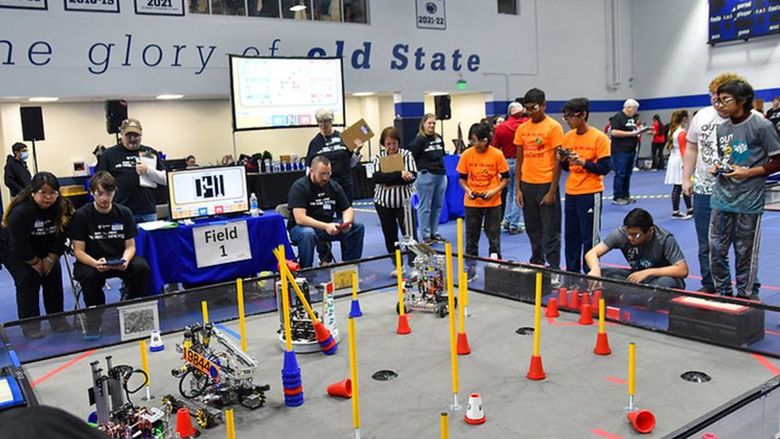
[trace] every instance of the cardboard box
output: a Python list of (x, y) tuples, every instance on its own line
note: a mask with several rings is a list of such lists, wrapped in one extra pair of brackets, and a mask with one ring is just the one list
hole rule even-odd
[(350, 151), (354, 151), (357, 147), (356, 139), (362, 143), (366, 142), (374, 136), (374, 134), (364, 119), (361, 119), (354, 124), (346, 128), (341, 134), (341, 139)]

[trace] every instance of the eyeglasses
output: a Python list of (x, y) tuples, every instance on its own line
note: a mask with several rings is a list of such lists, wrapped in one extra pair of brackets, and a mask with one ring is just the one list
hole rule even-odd
[(716, 98), (712, 101), (713, 105), (718, 106), (725, 106), (735, 101), (735, 98), (726, 96), (728, 97), (720, 98), (721, 97)]
[(573, 118), (578, 117), (582, 114), (578, 112), (579, 113), (566, 113), (562, 115), (563, 119), (567, 120)]
[(113, 198), (115, 194), (115, 191), (93, 191), (92, 194), (95, 199), (100, 198)]
[(58, 196), (60, 192), (56, 191), (50, 191), (40, 190), (35, 192), (35, 194), (44, 197), (48, 197), (53, 198)]
[(540, 105), (538, 104), (532, 104), (534, 105), (529, 105), (525, 106), (525, 110), (528, 112), (536, 112), (538, 109), (539, 111)]
[(648, 229), (648, 231), (632, 233), (628, 232), (627, 228), (624, 226), (620, 226), (620, 230), (630, 239), (637, 240), (639, 239), (650, 231), (650, 229)]

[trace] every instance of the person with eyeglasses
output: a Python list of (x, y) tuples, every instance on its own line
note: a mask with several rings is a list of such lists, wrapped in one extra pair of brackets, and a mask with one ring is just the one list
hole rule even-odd
[[(588, 276), (601, 277), (667, 288), (681, 289), (685, 287), (685, 279), (688, 274), (688, 266), (684, 255), (675, 238), (671, 233), (654, 223), (651, 214), (641, 208), (634, 208), (625, 216), (622, 226), (608, 235), (585, 255), (585, 262), (590, 269)], [(614, 248), (620, 250), (631, 268), (600, 267), (600, 259)], [(657, 299), (665, 296), (649, 296), (647, 304), (656, 307), (662, 306)]]
[(623, 109), (610, 118), (610, 135), (612, 139), (611, 146), (612, 167), (614, 171), (613, 192), (613, 204), (620, 205), (625, 205), (637, 202), (634, 198), (630, 197), (630, 181), (634, 165), (638, 142), (639, 142), (640, 128), (637, 112), (640, 104), (634, 99), (627, 99), (623, 105)]
[(563, 117), (571, 129), (564, 136), (562, 148), (558, 150), (558, 157), (563, 171), (567, 171), (569, 175), (566, 181), (565, 222), (564, 228), (566, 267), (567, 271), (580, 273), (583, 268), (583, 256), (600, 241), (603, 182), (604, 176), (610, 172), (610, 138), (601, 131), (592, 127), (588, 123), (590, 103), (587, 98), (575, 98), (568, 101), (563, 108)]
[(526, 122), (529, 118), (524, 115), (524, 110), (523, 106), (520, 102), (514, 101), (509, 104), (507, 109), (508, 117), (505, 121), (495, 127), (492, 145), (502, 151), (510, 169), (510, 179), (504, 191), (502, 191), (502, 201), (503, 217), (502, 226), (511, 235), (522, 233), (525, 229), (520, 208), (515, 202), (517, 185), (516, 180), (516, 166), (517, 148), (514, 142), (514, 138), (517, 127)]
[[(137, 227), (131, 211), (126, 207), (113, 201), (117, 192), (117, 182), (111, 174), (105, 171), (99, 171), (89, 180), (89, 188), (94, 200), (78, 209), (73, 217), (69, 230), (76, 262), (74, 269), (74, 276), (81, 286), (85, 304), (89, 307), (106, 304), (103, 288), (107, 279), (117, 277), (121, 278), (125, 285), (128, 300), (146, 296), (151, 272), (149, 265), (143, 257), (136, 255), (136, 245)], [(102, 317), (98, 312), (87, 313), (85, 339), (92, 340), (100, 338)]]
[(333, 128), (334, 112), (324, 107), (316, 111), (315, 116), (320, 132), (310, 141), (305, 162), (307, 167), (311, 167), (312, 160), (317, 156), (323, 156), (328, 158), (332, 166), (332, 179), (339, 183), (351, 203), (354, 199), (354, 193), (352, 173), (352, 168), (360, 162), (362, 145), (355, 145), (352, 152), (342, 140), (339, 131)]
[[(465, 254), (477, 258), (481, 231), (483, 227), (488, 240), (488, 252), (491, 258), (501, 259), (501, 243), (500, 239), (501, 223), (501, 193), (509, 181), (509, 166), (501, 150), (490, 145), (491, 139), (490, 125), (486, 123), (477, 123), (470, 127), (468, 136), (471, 147), (465, 150), (458, 162), (456, 169), (459, 175), (459, 183), (464, 191), (464, 202), (466, 245)], [(467, 260), (467, 273), (470, 280), (476, 277), (475, 264), (474, 260)]]
[(717, 160), (709, 172), (716, 177), (711, 198), (711, 212), (709, 229), (710, 255), (710, 267), (716, 291), (720, 295), (731, 296), (733, 292), (729, 263), (729, 250), (733, 247), (735, 258), (736, 295), (743, 298), (759, 299), (757, 286), (758, 256), (761, 237), (761, 221), (764, 210), (767, 175), (780, 171), (780, 139), (771, 122), (753, 110), (754, 91), (751, 85), (743, 80), (730, 80), (717, 88), (717, 97), (713, 103), (728, 119), (716, 128), (715, 137)]
[(8, 155), (6, 164), (4, 170), (4, 183), (9, 189), (11, 197), (18, 195), (31, 181), (31, 174), (26, 162), (29, 157), (28, 147), (23, 143), (17, 142), (12, 145), (12, 155)]
[(116, 180), (117, 185), (116, 202), (127, 208), (132, 212), (137, 223), (157, 220), (155, 193), (157, 185), (167, 185), (166, 173), (163, 161), (158, 158), (158, 152), (153, 148), (142, 144), (142, 126), (139, 120), (132, 118), (128, 118), (122, 122), (120, 129), (120, 143), (105, 150), (98, 160), (95, 171), (108, 171)]
[(713, 105), (718, 98), (717, 91), (719, 86), (731, 80), (743, 78), (735, 73), (730, 72), (717, 75), (708, 85), (711, 105), (696, 112), (690, 121), (686, 137), (686, 148), (682, 158), (684, 162), (682, 184), (682, 191), (684, 195), (693, 196), (693, 215), (698, 244), (698, 256), (702, 287), (697, 291), (708, 293), (716, 292), (710, 269), (710, 259), (709, 226), (711, 213), (710, 200), (715, 182), (715, 177), (708, 172), (714, 165), (717, 159), (715, 136), (715, 128), (728, 119), (721, 107)]
[[(32, 178), (31, 183), (20, 192), (11, 202), (5, 212), (3, 223), (7, 236), (7, 244), (3, 250), (3, 260), (14, 281), (16, 292), (17, 312), (20, 320), (40, 316), (39, 291), (42, 290), (44, 306), (47, 316), (63, 312), (63, 290), (60, 257), (65, 252), (66, 229), (73, 214), (73, 207), (68, 199), (59, 196), (59, 180), (51, 172), (39, 172)], [(23, 334), (29, 338), (39, 338), (44, 336), (40, 321), (22, 324)], [(71, 328), (66, 318), (59, 316), (48, 319), (50, 328), (56, 332), (69, 332)]]
[(516, 202), (523, 210), (526, 230), (532, 249), (530, 260), (531, 264), (546, 265), (557, 270), (560, 265), (561, 239), (561, 202), (559, 192), (559, 182), (562, 168), (556, 157), (557, 151), (563, 143), (563, 130), (561, 124), (545, 114), (546, 100), (544, 92), (535, 87), (526, 92), (523, 100), (525, 109), (530, 120), (518, 127), (515, 134), (514, 142), (517, 147), (516, 178), (519, 186), (516, 195)]

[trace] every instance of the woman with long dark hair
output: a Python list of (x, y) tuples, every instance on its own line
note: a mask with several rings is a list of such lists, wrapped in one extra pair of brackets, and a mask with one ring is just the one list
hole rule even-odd
[[(4, 251), (4, 261), (15, 283), (18, 315), (19, 320), (40, 316), (39, 301), (39, 290), (43, 289), (43, 301), (47, 315), (63, 312), (63, 291), (60, 258), (65, 249), (66, 228), (73, 213), (73, 208), (70, 201), (59, 195), (60, 185), (56, 177), (50, 172), (39, 172), (32, 179), (30, 185), (23, 189), (11, 202), (2, 221), (8, 232), (8, 244)], [(39, 321), (22, 325), (23, 333), (29, 338), (39, 338), (44, 336)], [(48, 320), (53, 331), (60, 332), (69, 332), (70, 327), (66, 319), (61, 316)]]
[(666, 141), (666, 127), (662, 122), (659, 115), (655, 114), (653, 117), (652, 128), (653, 132), (652, 143), (652, 164), (651, 169), (656, 170), (660, 170), (664, 169), (664, 159), (663, 152)]

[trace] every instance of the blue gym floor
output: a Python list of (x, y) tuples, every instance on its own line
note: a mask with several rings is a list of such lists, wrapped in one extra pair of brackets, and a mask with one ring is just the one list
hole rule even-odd
[[(686, 290), (696, 290), (700, 287), (699, 268), (697, 253), (697, 242), (693, 220), (678, 220), (671, 217), (671, 186), (663, 184), (664, 172), (640, 171), (633, 174), (631, 185), (632, 196), (637, 197), (637, 204), (618, 206), (611, 204), (612, 175), (607, 175), (602, 216), (602, 237), (620, 225), (626, 213), (635, 207), (645, 208), (654, 216), (655, 222), (675, 235), (686, 257), (690, 270), (690, 275), (686, 282)], [(764, 302), (775, 305), (780, 304), (780, 275), (770, 261), (777, 260), (780, 255), (780, 247), (776, 248), (771, 244), (780, 227), (780, 213), (768, 211), (763, 216), (763, 233), (760, 251), (759, 278), (762, 284), (760, 297)], [(358, 200), (356, 204), (356, 219), (366, 226), (363, 257), (386, 254), (378, 218), (373, 209), (373, 200)], [(17, 320), (14, 283), (7, 270), (0, 270), (0, 322)], [(505, 260), (528, 261), (530, 250), (527, 234), (509, 236), (505, 231), (502, 235), (502, 252)], [(456, 239), (456, 222), (453, 220), (439, 226), (439, 233), (453, 243)], [(65, 288), (65, 310), (73, 309), (73, 300), (69, 280), (64, 276), (63, 281)], [(607, 264), (626, 265), (625, 261), (619, 252), (613, 251), (602, 260)], [(118, 282), (114, 279), (108, 283), (113, 287), (107, 293), (107, 301), (116, 302), (119, 296)], [(483, 234), (480, 244), (480, 256), (487, 256), (487, 241)], [(336, 257), (340, 260), (339, 245), (334, 245)], [(388, 276), (393, 267), (388, 264)]]

